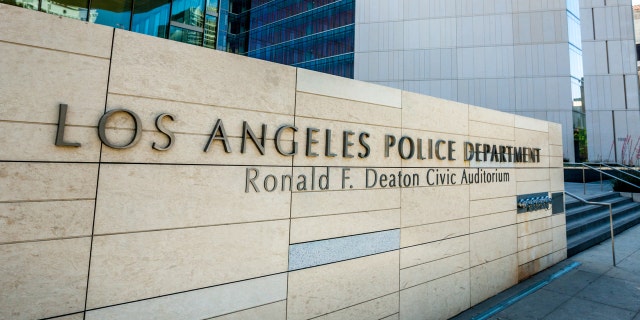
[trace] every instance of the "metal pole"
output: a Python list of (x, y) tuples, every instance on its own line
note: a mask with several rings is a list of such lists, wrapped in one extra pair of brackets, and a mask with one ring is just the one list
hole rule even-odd
[(583, 165), (582, 169), (583, 183), (583, 194), (587, 195), (586, 194), (586, 189), (585, 172), (585, 168)]
[(608, 204), (609, 208), (610, 224), (611, 241), (612, 251), (612, 256), (614, 268), (616, 265), (615, 250), (614, 231), (612, 213), (612, 204)]

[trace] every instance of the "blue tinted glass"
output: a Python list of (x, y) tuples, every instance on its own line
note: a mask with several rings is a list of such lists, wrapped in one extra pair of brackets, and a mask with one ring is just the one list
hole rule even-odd
[[(64, 0), (56, 1), (46, 0), (42, 0), (41, 7), (41, 11), (56, 15), (79, 20), (87, 21), (88, 7), (88, 0)], [(92, 14), (90, 16), (88, 21), (95, 22), (95, 10), (92, 10)]]
[(202, 27), (204, 23), (204, 0), (174, 0), (172, 6), (172, 11), (171, 20), (193, 26)]
[(171, 26), (170, 29), (169, 39), (177, 41), (187, 43), (200, 46), (202, 44), (203, 36), (202, 32), (198, 32), (191, 30), (186, 29), (173, 26)]
[(92, 0), (91, 5), (92, 13), (95, 9), (96, 16), (95, 23), (96, 23), (122, 29), (129, 30), (131, 15), (132, 0), (122, 0), (118, 1), (106, 0)]
[(134, 8), (133, 20), (131, 28), (132, 31), (158, 37), (166, 38), (168, 29), (170, 4), (169, 0), (149, 0), (147, 1), (136, 1)]
[(207, 15), (206, 17), (204, 31), (205, 31), (204, 38), (203, 46), (209, 48), (215, 49), (216, 45), (216, 39), (217, 21), (217, 17)]

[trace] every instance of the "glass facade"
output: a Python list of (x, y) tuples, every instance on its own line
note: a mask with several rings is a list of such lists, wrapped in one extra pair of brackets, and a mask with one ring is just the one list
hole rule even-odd
[(588, 155), (586, 133), (586, 117), (584, 101), (584, 77), (582, 53), (582, 41), (580, 21), (580, 13), (579, 0), (567, 0), (567, 12), (569, 47), (570, 69), (572, 97), (573, 102), (572, 111), (573, 116), (574, 146), (575, 158), (578, 162), (587, 160)]
[(88, 21), (145, 34), (211, 48), (216, 48), (217, 40), (219, 0), (75, 0), (0, 0), (0, 3), (4, 3), (41, 11), (78, 20)]
[(288, 0), (280, 1), (258, 0), (230, 0), (228, 29), (226, 36), (227, 51), (256, 58), (328, 73), (353, 79), (355, 0)]

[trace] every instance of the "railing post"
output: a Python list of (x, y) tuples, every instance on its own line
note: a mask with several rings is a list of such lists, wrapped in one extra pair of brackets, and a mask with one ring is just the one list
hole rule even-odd
[(612, 214), (612, 204), (608, 203), (609, 208), (610, 224), (611, 241), (612, 251), (612, 256), (614, 268), (616, 265), (615, 249), (614, 234), (614, 230)]
[(582, 168), (583, 184), (583, 194), (587, 195), (586, 194), (586, 187), (585, 172), (585, 168), (583, 164)]

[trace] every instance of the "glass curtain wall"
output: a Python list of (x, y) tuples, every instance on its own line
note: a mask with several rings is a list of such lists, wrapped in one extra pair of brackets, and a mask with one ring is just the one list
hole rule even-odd
[(570, 62), (571, 85), (573, 104), (572, 108), (574, 137), (574, 146), (575, 158), (577, 162), (586, 161), (588, 156), (586, 130), (586, 116), (584, 102), (584, 78), (582, 54), (582, 44), (580, 20), (580, 13), (579, 0), (567, 0), (567, 13)]
[(353, 78), (355, 0), (283, 0), (279, 1), (259, 0), (230, 0), (229, 27), (227, 38), (227, 51), (265, 60), (309, 69), (346, 77)]
[(4, 3), (74, 19), (92, 22), (113, 27), (159, 37), (211, 48), (216, 48), (216, 35), (218, 27), (218, 14), (219, 0), (79, 0), (0, 0), (0, 3)]

